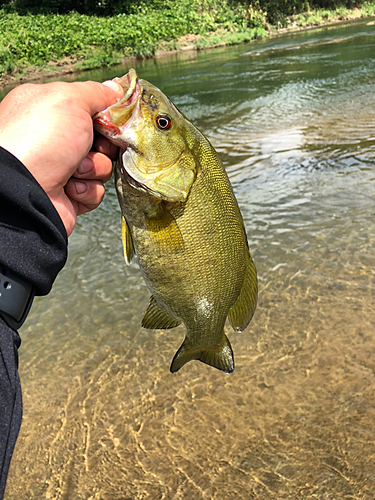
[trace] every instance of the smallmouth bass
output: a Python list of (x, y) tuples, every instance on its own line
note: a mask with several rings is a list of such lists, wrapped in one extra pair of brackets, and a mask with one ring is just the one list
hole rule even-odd
[(209, 142), (158, 88), (138, 77), (132, 68), (127, 75), (113, 79), (122, 86), (125, 93), (122, 99), (94, 117), (94, 128), (121, 148), (115, 170), (116, 190), (122, 214), (122, 235), (125, 259), (128, 264), (136, 253), (143, 277), (152, 295), (141, 326), (151, 329), (169, 329), (184, 323), (186, 327), (186, 337), (173, 359), (170, 370), (175, 373), (189, 360), (198, 360), (228, 373), (234, 370), (233, 352), (229, 341), (224, 332), (226, 317), (235, 331), (243, 331), (253, 316), (257, 300), (257, 274), (249, 251), (244, 223), (228, 177), (214, 149)]

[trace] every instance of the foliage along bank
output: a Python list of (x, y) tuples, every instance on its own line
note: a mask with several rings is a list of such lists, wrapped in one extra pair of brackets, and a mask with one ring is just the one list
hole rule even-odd
[[(233, 0), (148, 0), (139, 1), (129, 0), (102, 1), (92, 0), (75, 1), (75, 6), (83, 11), (91, 6), (96, 15), (72, 11), (65, 13), (50, 13), (62, 11), (62, 3), (67, 9), (70, 0), (16, 0), (11, 3), (7, 0), (0, 0), (0, 76), (27, 76), (30, 67), (47, 68), (53, 73), (68, 65), (76, 70), (103, 67), (118, 63), (126, 57), (150, 57), (161, 47), (167, 51), (181, 48), (181, 36), (191, 35), (196, 48), (238, 43), (265, 36), (268, 32), (291, 24), (290, 13), (294, 14), (293, 22), (300, 25), (309, 24), (319, 24), (340, 18), (345, 19), (352, 11), (343, 6), (328, 10), (322, 8), (311, 11), (308, 1), (290, 0), (280, 2), (273, 0), (261, 0), (253, 2)], [(375, 0), (364, 2), (356, 12), (363, 16), (375, 15)], [(102, 9), (108, 4), (124, 12), (108, 15), (98, 9), (100, 5)], [(333, 0), (318, 0), (314, 3), (333, 4)], [(346, 4), (353, 0), (345, 0)]]

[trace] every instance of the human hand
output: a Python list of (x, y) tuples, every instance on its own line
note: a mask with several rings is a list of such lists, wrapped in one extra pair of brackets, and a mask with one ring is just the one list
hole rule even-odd
[(78, 82), (72, 83), (55, 82), (46, 84), (26, 84), (18, 86), (7, 95), (0, 104), (0, 145), (19, 159), (31, 173), (47, 194), (54, 205), (62, 220), (69, 236), (73, 230), (77, 216), (92, 210), (100, 204), (104, 195), (104, 183), (111, 177), (112, 161), (117, 155), (117, 148), (103, 137), (98, 137), (93, 146), (94, 135), (92, 117), (98, 112), (115, 103), (123, 94), (122, 87), (114, 82), (107, 82), (103, 85), (95, 82)]

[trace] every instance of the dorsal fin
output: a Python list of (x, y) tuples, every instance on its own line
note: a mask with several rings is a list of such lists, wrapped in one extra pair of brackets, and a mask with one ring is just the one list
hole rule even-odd
[(124, 256), (126, 264), (130, 264), (135, 252), (134, 249), (132, 238), (129, 227), (123, 215), (121, 215), (122, 223), (122, 236), (123, 248)]
[(231, 325), (235, 331), (240, 332), (246, 328), (254, 314), (257, 302), (257, 293), (258, 289), (257, 284), (257, 275), (255, 266), (249, 254), (249, 259), (246, 268), (242, 287), (239, 295), (235, 303), (229, 311), (228, 318)]
[(149, 305), (142, 320), (142, 327), (150, 329), (168, 329), (173, 328), (178, 326), (181, 322), (173, 317), (168, 313), (161, 309), (156, 302), (153, 296), (151, 296)]

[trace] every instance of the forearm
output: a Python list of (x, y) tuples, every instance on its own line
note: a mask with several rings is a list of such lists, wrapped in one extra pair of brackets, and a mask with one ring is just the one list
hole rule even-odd
[(63, 223), (48, 197), (27, 169), (12, 155), (0, 147), (0, 264), (20, 276), (34, 287), (36, 295), (46, 295), (50, 291), (53, 282), (65, 263), (67, 255), (67, 236)]
[(67, 236), (63, 223), (47, 195), (26, 168), (11, 154), (0, 147), (0, 271), (5, 277), (1, 276), (0, 283), (0, 500), (3, 496), (11, 458), (21, 423), (22, 411), (21, 389), (18, 374), (18, 351), (21, 341), (17, 332), (8, 325), (9, 321), (1, 310), (2, 299), (14, 290), (9, 290), (9, 277), (20, 278), (35, 295), (45, 295), (49, 292), (58, 273), (64, 265), (67, 257)]

